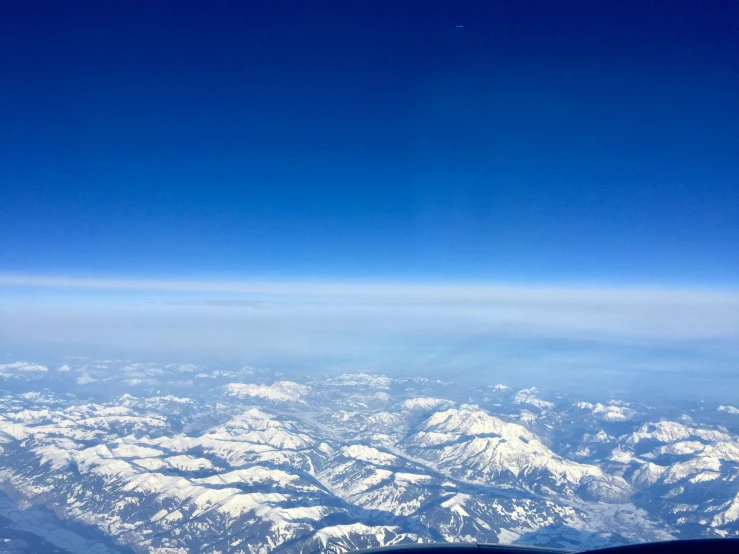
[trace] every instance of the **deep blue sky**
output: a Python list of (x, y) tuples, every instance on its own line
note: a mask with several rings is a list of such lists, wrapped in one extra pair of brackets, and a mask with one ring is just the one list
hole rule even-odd
[(739, 2), (433, 2), (429, 1), (251, 2), (42, 2), (10, 0), (0, 6), (0, 271), (31, 274), (172, 277), (285, 277), (633, 283), (736, 285), (739, 279)]

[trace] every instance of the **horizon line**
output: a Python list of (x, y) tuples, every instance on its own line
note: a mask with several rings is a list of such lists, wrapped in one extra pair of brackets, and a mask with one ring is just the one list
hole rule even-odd
[(651, 283), (626, 285), (586, 283), (564, 283), (550, 284), (471, 280), (423, 281), (401, 280), (315, 279), (180, 279), (149, 277), (82, 277), (13, 273), (0, 273), (0, 287), (27, 288), (140, 291), (163, 292), (202, 292), (244, 294), (276, 294), (365, 295), (376, 296), (406, 294), (413, 296), (439, 295), (450, 296), (500, 297), (505, 296), (548, 297), (555, 295), (620, 299), (627, 297), (634, 299), (685, 300), (690, 298), (706, 300), (710, 299), (739, 301), (739, 289), (678, 286)]

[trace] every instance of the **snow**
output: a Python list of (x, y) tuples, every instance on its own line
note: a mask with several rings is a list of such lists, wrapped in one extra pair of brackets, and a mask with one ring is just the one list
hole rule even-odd
[(21, 440), (31, 435), (28, 429), (25, 425), (11, 422), (0, 419), (0, 433), (3, 433), (17, 440)]
[(234, 383), (229, 384), (224, 387), (226, 394), (240, 398), (251, 397), (257, 397), (279, 402), (300, 402), (302, 397), (311, 392), (309, 387), (288, 381), (280, 381), (269, 385), (265, 385)]
[(357, 373), (355, 374), (344, 374), (327, 380), (327, 383), (333, 386), (348, 386), (373, 388), (388, 389), (392, 383), (391, 379), (383, 375), (370, 374), (364, 373)]
[(193, 479), (194, 483), (209, 485), (232, 484), (242, 484), (253, 485), (258, 484), (291, 488), (302, 492), (315, 491), (319, 490), (316, 486), (308, 482), (303, 481), (299, 476), (279, 469), (272, 469), (261, 466), (254, 466), (249, 468), (235, 470), (205, 478)]
[(448, 400), (439, 398), (423, 397), (416, 397), (418, 398), (413, 398), (403, 401), (401, 405), (404, 410), (429, 410), (436, 409), (440, 407), (446, 407), (453, 403)]
[[(221, 389), (198, 391), (196, 400), (169, 395), (162, 378), (162, 396), (123, 395), (114, 400), (88, 404), (70, 394), (4, 392), (0, 397), (0, 482), (28, 503), (53, 504), (63, 517), (98, 527), (123, 544), (137, 544), (147, 552), (201, 549), (210, 529), (217, 528), (233, 539), (222, 550), (264, 552), (294, 548), (337, 552), (393, 543), (410, 537), (391, 525), (397, 516), (420, 530), (418, 539), (429, 540), (425, 527), (450, 540), (514, 541), (543, 529), (557, 537), (563, 527), (595, 533), (628, 531), (629, 540), (649, 540), (651, 524), (626, 502), (635, 489), (655, 503), (655, 514), (675, 514), (668, 524), (658, 515), (660, 525), (716, 526), (716, 532), (731, 532), (739, 519), (739, 502), (728, 484), (727, 469), (739, 463), (739, 440), (722, 427), (687, 420), (621, 426), (607, 426), (615, 436), (609, 436), (588, 416), (587, 426), (573, 427), (565, 445), (555, 434), (573, 418), (573, 405), (604, 420), (633, 419), (632, 407), (616, 402), (575, 404), (563, 396), (540, 413), (528, 401), (512, 407), (510, 398), (499, 396), (500, 418), (479, 406), (448, 401), (436, 385), (419, 385), (424, 394), (413, 398), (399, 381), (387, 381), (388, 389), (363, 391), (301, 385), (284, 380), (268, 385), (231, 383), (262, 392), (242, 397), (274, 401), (274, 394), (292, 390), (291, 384), (308, 391), (293, 404), (247, 409), (233, 416), (236, 406), (253, 401), (224, 400)], [(195, 412), (187, 406), (215, 412), (211, 427), (188, 426)], [(523, 415), (541, 424), (528, 429), (519, 423)], [(379, 526), (363, 515), (383, 513)], [(695, 412), (695, 421), (711, 421), (710, 414)], [(575, 452), (580, 452), (594, 463), (577, 463)], [(146, 366), (128, 371), (154, 371), (164, 366)], [(529, 397), (539, 400), (535, 389), (526, 389)], [(522, 488), (534, 494), (518, 497)], [(320, 526), (340, 521), (347, 525)]]
[(601, 416), (603, 421), (610, 422), (621, 422), (628, 421), (629, 417), (623, 413), (608, 411)]
[(600, 430), (598, 433), (589, 438), (590, 442), (601, 443), (609, 442), (615, 439), (613, 437), (609, 436), (604, 430)]
[(717, 479), (721, 477), (720, 472), (709, 471), (705, 471), (697, 474), (689, 479), (690, 482), (694, 484), (704, 482), (712, 481)]
[(595, 415), (599, 417), (602, 421), (609, 422), (622, 422), (630, 420), (636, 416), (636, 411), (625, 406), (613, 404), (606, 405), (599, 403), (594, 404), (589, 402), (578, 402), (576, 405), (579, 409), (588, 410)]
[(402, 424), (402, 420), (399, 415), (388, 412), (381, 412), (369, 415), (364, 418), (367, 425), (376, 429), (380, 427), (395, 426), (399, 426)]
[(124, 458), (141, 458), (160, 457), (164, 453), (160, 450), (149, 447), (132, 444), (121, 444), (111, 450), (111, 452), (115, 457)]
[(52, 420), (52, 413), (47, 409), (43, 409), (39, 410), (23, 410), (19, 412), (6, 414), (6, 417), (15, 421), (24, 422), (42, 423), (45, 420)]
[(714, 457), (724, 461), (735, 462), (739, 462), (739, 442), (731, 441), (722, 441), (706, 446), (703, 451), (702, 455)]
[(637, 459), (632, 455), (632, 454), (624, 450), (618, 447), (612, 451), (609, 457), (609, 460), (625, 464), (627, 464)]
[(169, 523), (173, 523), (181, 521), (184, 517), (183, 513), (179, 510), (175, 510), (167, 515), (163, 520)]
[(739, 494), (737, 494), (729, 504), (727, 508), (723, 512), (718, 514), (712, 519), (711, 524), (714, 527), (728, 524), (739, 520)]
[(342, 454), (348, 457), (378, 465), (391, 465), (397, 462), (397, 457), (393, 455), (381, 451), (375, 448), (361, 445), (351, 445), (341, 449)]
[(47, 464), (54, 470), (58, 470), (66, 467), (72, 462), (73, 456), (72, 451), (68, 448), (61, 448), (55, 445), (46, 445), (35, 449), (35, 453), (40, 456), (40, 461), (42, 465)]
[(704, 450), (706, 446), (702, 443), (697, 441), (680, 441), (659, 448), (657, 451), (660, 454), (685, 455), (698, 453)]
[(668, 421), (661, 421), (654, 423), (645, 423), (636, 431), (630, 435), (628, 442), (633, 444), (637, 444), (643, 440), (653, 440), (664, 443), (672, 443), (694, 437), (715, 441), (730, 440), (731, 438), (728, 433), (719, 430), (699, 429), (689, 427), (680, 423)]
[[(515, 478), (522, 479), (531, 474), (545, 471), (560, 485), (576, 486), (584, 477), (603, 478), (603, 471), (595, 466), (577, 463), (557, 456), (540, 441), (537, 436), (519, 424), (507, 423), (473, 406), (463, 407), (435, 413), (419, 426), (420, 430), (406, 439), (405, 443), (415, 457), (420, 457), (433, 463), (435, 467), (455, 476), (462, 476), (475, 482), (495, 483), (499, 475), (510, 472)], [(625, 482), (621, 488), (628, 488)]]
[(538, 417), (534, 414), (526, 410), (522, 410), (518, 416), (518, 420), (525, 425), (530, 425), (537, 421)]
[(167, 468), (169, 467), (168, 464), (159, 458), (146, 458), (142, 459), (138, 459), (132, 460), (132, 463), (138, 466), (146, 469), (150, 471), (154, 471)]
[(141, 404), (143, 407), (160, 408), (170, 404), (174, 404), (180, 406), (191, 405), (194, 403), (192, 399), (184, 397), (179, 397), (172, 395), (166, 395), (164, 396), (158, 396), (142, 399)]
[[(196, 502), (203, 500), (203, 497), (208, 497), (202, 505), (207, 508), (216, 503), (218, 511), (228, 514), (231, 517), (238, 517), (246, 513), (253, 511), (260, 515), (264, 516), (268, 514), (272, 511), (270, 504), (286, 501), (286, 497), (278, 493), (241, 493), (234, 494), (234, 490), (238, 491), (238, 489), (222, 489), (220, 490), (208, 490), (196, 498)], [(227, 492), (231, 493), (227, 500), (220, 501)], [(213, 502), (212, 497), (216, 498), (221, 502)]]
[(309, 506), (307, 507), (301, 507), (282, 509), (277, 509), (276, 514), (279, 518), (286, 521), (305, 520), (312, 520), (317, 521), (322, 519), (325, 515), (327, 511), (327, 508), (320, 506)]
[(498, 534), (498, 540), (500, 544), (512, 544), (520, 538), (520, 534), (514, 531), (507, 529), (501, 528)]
[(352, 523), (354, 524), (338, 525), (325, 527), (316, 532), (315, 536), (324, 548), (338, 539), (349, 539), (354, 535), (374, 537), (376, 544), (385, 544), (385, 537), (388, 532), (396, 533), (400, 530), (396, 527), (384, 526), (370, 526), (360, 523)]
[(667, 469), (666, 467), (660, 466), (650, 462), (648, 462), (640, 467), (634, 474), (631, 479), (633, 485), (638, 488), (646, 488), (652, 485), (659, 480)]
[(441, 507), (446, 508), (455, 513), (461, 516), (469, 517), (469, 514), (464, 509), (465, 502), (469, 500), (469, 495), (460, 493), (457, 493), (449, 499), (441, 503)]
[(432, 477), (428, 475), (413, 474), (409, 473), (399, 472), (394, 474), (394, 478), (396, 481), (416, 484), (426, 482), (432, 480)]
[(164, 461), (174, 468), (184, 471), (196, 471), (204, 469), (211, 469), (215, 466), (207, 459), (194, 457), (187, 455), (178, 455), (176, 456), (172, 456), (164, 459)]
[(422, 424), (421, 429), (429, 432), (438, 434), (445, 439), (450, 435), (468, 435), (472, 436), (483, 435), (498, 435), (507, 438), (517, 438), (522, 437), (528, 440), (536, 440), (536, 436), (521, 425), (508, 423), (474, 406), (464, 405), (458, 409), (451, 409), (433, 414)]
[(693, 474), (701, 472), (704, 470), (717, 471), (721, 470), (721, 461), (716, 458), (702, 456), (683, 462), (681, 462), (671, 465), (663, 475), (663, 481), (668, 484), (674, 484)]
[(739, 413), (739, 409), (733, 406), (723, 405), (722, 405), (718, 407), (719, 412), (720, 411), (724, 411), (727, 413), (734, 415), (738, 415)]
[[(223, 424), (213, 428), (199, 439), (198, 443), (204, 446), (215, 446), (215, 441), (221, 442), (222, 446), (228, 446), (223, 442), (253, 443), (267, 445), (273, 448), (294, 450), (312, 447), (315, 442), (308, 435), (297, 432), (292, 424), (275, 420), (265, 413), (253, 408), (238, 415)], [(184, 436), (181, 440), (187, 440)]]
[(369, 398), (371, 400), (382, 403), (386, 403), (390, 401), (392, 397), (387, 393), (386, 392), (378, 391), (371, 395)]
[(550, 410), (554, 407), (553, 403), (541, 399), (536, 396), (538, 390), (534, 387), (527, 389), (523, 389), (516, 394), (513, 401), (518, 404), (523, 403), (532, 405), (542, 410)]

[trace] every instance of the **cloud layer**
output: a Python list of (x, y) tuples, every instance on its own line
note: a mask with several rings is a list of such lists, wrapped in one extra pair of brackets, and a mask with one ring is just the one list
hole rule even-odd
[(585, 364), (608, 367), (612, 371), (641, 364), (656, 367), (653, 356), (643, 352), (667, 349), (674, 354), (661, 357), (679, 366), (723, 370), (733, 364), (739, 341), (739, 294), (734, 292), (641, 288), (556, 287), (459, 284), (275, 282), (85, 279), (0, 275), (1, 308), (0, 335), (17, 343), (50, 342), (61, 347), (105, 346), (128, 352), (147, 352), (281, 361), (298, 364), (310, 360), (385, 368), (392, 364), (418, 368), (436, 364), (463, 367), (515, 366), (530, 358), (530, 363), (562, 368)]

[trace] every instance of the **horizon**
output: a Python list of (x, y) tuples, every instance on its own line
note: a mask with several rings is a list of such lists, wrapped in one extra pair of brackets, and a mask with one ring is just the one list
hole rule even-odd
[[(242, 281), (48, 277), (0, 274), (4, 318), (0, 322), (0, 334), (5, 340), (5, 362), (24, 360), (54, 364), (70, 356), (81, 356), (188, 363), (266, 366), (299, 380), (306, 374), (370, 371), (395, 376), (425, 375), (443, 379), (453, 372), (460, 383), (535, 385), (563, 391), (631, 397), (674, 399), (720, 398), (728, 402), (738, 382), (739, 292), (671, 288), (550, 286), (497, 284), (332, 281)], [(675, 376), (666, 386), (664, 375)]]

